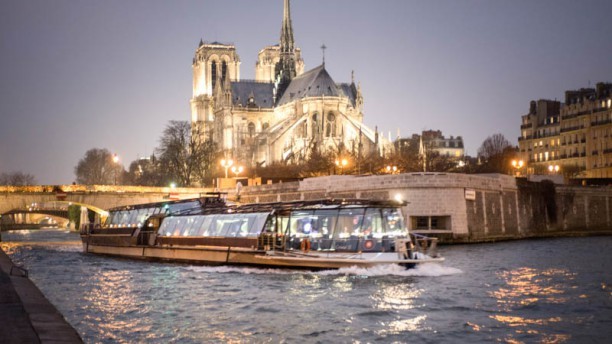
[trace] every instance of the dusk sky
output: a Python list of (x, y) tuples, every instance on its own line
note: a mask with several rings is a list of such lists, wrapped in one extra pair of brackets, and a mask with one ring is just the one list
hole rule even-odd
[[(75, 179), (74, 167), (90, 148), (106, 148), (119, 155), (126, 168), (133, 159), (151, 155), (168, 120), (189, 120), (192, 89), (191, 61), (199, 40), (234, 43), (241, 59), (241, 78), (253, 79), (258, 50), (279, 41), (283, 0), (171, 1), (141, 0), (82, 1), (46, 0), (0, 0), (0, 173), (20, 171), (34, 175), (40, 184), (69, 184)], [(307, 71), (322, 61), (321, 44), (326, 44), (326, 68), (336, 82), (350, 82), (352, 69), (364, 92), (364, 124), (393, 136), (407, 136), (428, 129), (440, 129), (445, 136), (463, 136), (468, 154), (474, 156), (485, 137), (500, 132), (516, 145), (521, 116), (529, 110), (529, 101), (542, 98), (563, 100), (564, 91), (612, 81), (612, 1), (455, 0), (445, 1), (371, 0), (293, 0), (291, 6), (296, 45), (301, 48)]]

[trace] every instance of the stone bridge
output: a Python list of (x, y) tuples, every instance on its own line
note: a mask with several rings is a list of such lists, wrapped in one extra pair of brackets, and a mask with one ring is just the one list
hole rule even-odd
[(5, 219), (0, 222), (23, 224), (27, 223), (34, 224), (50, 219), (63, 228), (67, 222), (69, 205), (79, 205), (86, 208), (102, 217), (106, 216), (106, 210), (114, 207), (121, 206), (197, 197), (204, 193), (212, 191), (212, 189), (198, 188), (143, 187), (133, 186), (62, 185), (52, 186), (0, 187), (0, 216), (10, 217), (10, 219)]

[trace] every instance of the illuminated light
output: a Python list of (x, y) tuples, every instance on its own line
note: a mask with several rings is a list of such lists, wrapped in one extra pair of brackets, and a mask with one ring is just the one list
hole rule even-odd
[(236, 177), (245, 170), (243, 166), (234, 166), (230, 168), (233, 174), (234, 173)]
[(398, 203), (402, 203), (403, 201), (402, 195), (398, 193), (399, 194), (396, 194), (394, 198)]
[(523, 167), (524, 163), (524, 161), (522, 160), (512, 160), (512, 163), (511, 161), (512, 166), (516, 168), (520, 168)]
[(234, 163), (235, 162), (231, 159), (222, 159), (220, 163), (223, 168), (224, 168), (225, 172), (225, 178), (228, 178), (228, 170)]
[(175, 187), (176, 189), (176, 183), (172, 182), (170, 185), (170, 188), (174, 189)]

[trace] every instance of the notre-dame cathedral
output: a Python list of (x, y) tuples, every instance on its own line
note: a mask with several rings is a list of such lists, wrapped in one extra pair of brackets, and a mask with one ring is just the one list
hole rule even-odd
[(325, 63), (305, 72), (301, 51), (295, 44), (291, 19), (289, 0), (284, 0), (284, 11), (280, 39), (280, 44), (266, 47), (259, 52), (256, 67), (256, 80), (244, 80), (240, 78), (240, 60), (234, 45), (216, 42), (208, 43), (200, 41), (193, 60), (193, 96), (191, 100), (191, 116), (192, 130), (203, 139), (212, 140), (227, 157), (246, 165), (264, 165), (279, 161), (293, 162), (307, 160), (314, 149), (324, 152), (349, 151), (355, 156), (364, 157), (382, 153), (387, 142), (375, 132), (363, 124), (363, 99), (360, 88), (352, 79), (350, 83), (336, 83), (325, 68)]

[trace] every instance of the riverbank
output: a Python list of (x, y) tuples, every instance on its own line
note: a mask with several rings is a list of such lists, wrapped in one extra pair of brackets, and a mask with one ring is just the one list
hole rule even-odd
[(2, 249), (0, 249), (0, 325), (0, 336), (2, 342), (13, 343), (46, 343), (50, 342), (73, 343), (83, 343), (82, 339), (76, 331), (47, 299), (27, 276), (27, 272), (16, 267)]

